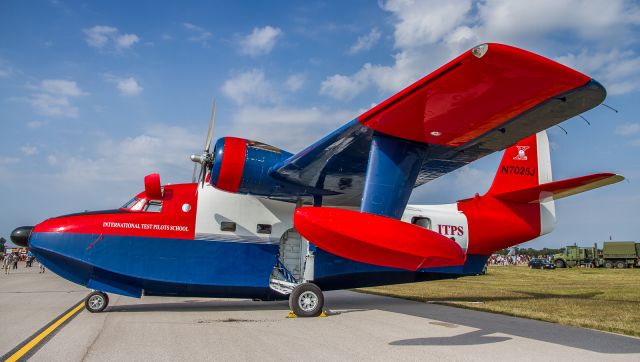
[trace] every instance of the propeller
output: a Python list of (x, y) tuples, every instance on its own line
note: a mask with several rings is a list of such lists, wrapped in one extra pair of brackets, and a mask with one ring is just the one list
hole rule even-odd
[[(213, 160), (213, 156), (210, 152), (210, 147), (212, 142), (213, 136), (214, 125), (216, 106), (216, 101), (214, 97), (212, 108), (209, 127), (202, 154), (199, 155), (193, 154), (190, 157), (191, 161), (195, 162), (192, 177), (192, 182), (197, 182), (202, 184), (203, 186), (207, 168), (212, 164)], [(197, 172), (198, 165), (200, 165), (200, 173)], [(196, 180), (196, 174), (198, 174), (198, 178)]]

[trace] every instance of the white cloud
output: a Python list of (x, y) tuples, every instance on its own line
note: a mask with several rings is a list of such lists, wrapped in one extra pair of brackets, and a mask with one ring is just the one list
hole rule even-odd
[(30, 156), (34, 155), (38, 153), (38, 149), (36, 146), (28, 145), (23, 145), (25, 146), (21, 146), (20, 149), (26, 156)]
[(455, 29), (459, 23), (463, 21), (471, 9), (471, 0), (452, 0), (445, 2), (436, 0), (414, 1), (399, 0), (397, 1), (389, 1), (383, 5), (383, 9), (387, 11), (392, 12), (398, 21), (395, 26), (395, 46), (398, 48), (411, 48), (435, 43), (440, 40), (447, 34)]
[(629, 32), (628, 25), (640, 24), (640, 13), (637, 3), (623, 0), (606, 1), (590, 0), (567, 0), (563, 1), (547, 0), (542, 0), (531, 3), (519, 1), (493, 0), (479, 4), (479, 15), (480, 21), (477, 27), (481, 35), (492, 36), (492, 41), (518, 42), (524, 40), (534, 40), (558, 32), (562, 32), (566, 35), (574, 35), (583, 40), (600, 41), (614, 38), (618, 39)]
[(146, 129), (143, 133), (133, 137), (127, 137), (123, 139), (105, 139), (96, 141), (94, 153), (89, 155), (49, 155), (47, 162), (56, 168), (51, 176), (60, 184), (64, 184), (70, 187), (99, 187), (95, 185), (107, 185), (112, 188), (118, 182), (141, 181), (145, 175), (154, 172), (160, 172), (163, 182), (177, 182), (190, 180), (192, 164), (187, 156), (197, 151), (201, 146), (204, 136), (190, 132), (184, 128), (164, 125), (155, 125)]
[(13, 70), (9, 63), (5, 60), (4, 59), (0, 58), (0, 78), (6, 78), (10, 77), (13, 73)]
[[(575, 63), (580, 70), (588, 71), (607, 86), (610, 94), (621, 94), (640, 89), (640, 58), (631, 52), (610, 48), (611, 39), (623, 39), (623, 44), (635, 41), (632, 30), (640, 24), (640, 5), (632, 1), (616, 0), (606, 2), (571, 0), (564, 1), (546, 0), (533, 2), (490, 0), (474, 3), (468, 0), (457, 0), (444, 3), (434, 0), (391, 0), (381, 5), (384, 10), (390, 12), (394, 20), (394, 46), (397, 50), (392, 64), (385, 65), (367, 63), (352, 75), (338, 74), (328, 76), (321, 84), (320, 93), (336, 98), (348, 100), (364, 91), (373, 87), (386, 94), (396, 92), (437, 68), (463, 51), (485, 41), (502, 42), (529, 49), (547, 56), (555, 56), (567, 63)], [(559, 32), (573, 41), (560, 43), (556, 40)], [(607, 50), (581, 51), (584, 47)]]
[(128, 96), (137, 96), (143, 91), (143, 87), (139, 85), (138, 81), (133, 77), (127, 77), (123, 78), (114, 76), (106, 73), (105, 78), (109, 83), (114, 83), (119, 91), (120, 91), (121, 95)]
[(370, 49), (377, 43), (381, 36), (381, 32), (377, 28), (373, 28), (368, 34), (358, 37), (357, 41), (350, 47), (349, 53), (354, 54), (361, 52), (366, 51)]
[(78, 116), (78, 108), (71, 103), (71, 98), (78, 97), (86, 94), (74, 81), (54, 79), (42, 80), (40, 85), (34, 88), (38, 92), (30, 96), (29, 101), (37, 113), (45, 116), (56, 117), (69, 117), (74, 118)]
[[(360, 71), (353, 76), (348, 76), (336, 74), (322, 81), (321, 86), (320, 93), (326, 95), (330, 96), (335, 99), (349, 100), (364, 90), (370, 83), (370, 79), (364, 67), (363, 70)], [(365, 67), (370, 65), (368, 63)]]
[(141, 39), (135, 34), (121, 34), (118, 29), (114, 27), (101, 25), (97, 25), (91, 28), (83, 29), (86, 43), (90, 46), (99, 49), (105, 49), (111, 46), (117, 50), (123, 50), (131, 47)]
[(2, 165), (6, 165), (18, 163), (20, 160), (19, 158), (6, 156), (0, 156), (0, 166)]
[(28, 122), (27, 123), (27, 127), (31, 129), (34, 129), (39, 128), (47, 124), (49, 122), (43, 121), (30, 121)]
[(583, 72), (592, 76), (601, 82), (606, 87), (609, 94), (624, 94), (636, 90), (640, 88), (640, 56), (638, 56), (632, 51), (621, 51), (617, 49), (613, 49), (603, 52), (592, 52), (587, 50), (583, 50), (577, 54), (568, 54), (555, 59), (559, 62)]
[(266, 26), (262, 28), (254, 28), (251, 34), (241, 38), (240, 43), (242, 53), (254, 56), (267, 54), (271, 52), (275, 45), (278, 38), (282, 36), (282, 32), (279, 28), (275, 28), (271, 26)]
[(87, 43), (89, 45), (96, 48), (101, 48), (105, 46), (113, 36), (115, 34), (118, 32), (117, 28), (112, 27), (108, 26), (101, 26), (97, 25), (92, 28), (82, 30), (85, 34), (85, 40)]
[(189, 41), (199, 43), (204, 47), (208, 47), (210, 43), (208, 43), (212, 36), (212, 33), (196, 25), (189, 23), (183, 23), (183, 25), (192, 35), (188, 39)]
[(68, 97), (60, 97), (48, 94), (36, 94), (31, 97), (30, 102), (32, 106), (38, 114), (53, 117), (65, 117), (74, 118), (78, 116), (79, 111), (77, 107), (72, 105)]
[[(263, 142), (282, 148), (290, 152), (298, 152), (356, 116), (357, 112), (345, 110), (323, 109), (315, 107), (305, 108), (282, 106), (267, 106), (263, 107), (247, 106), (241, 108), (232, 117), (232, 127), (230, 134), (240, 135), (246, 138)], [(274, 132), (274, 129), (286, 131)]]
[(288, 90), (294, 92), (300, 90), (304, 86), (305, 80), (305, 76), (302, 74), (294, 74), (292, 75), (291, 75), (286, 79), (285, 84)]
[(263, 70), (253, 69), (239, 74), (225, 81), (222, 87), (223, 93), (237, 104), (241, 105), (249, 103), (255, 104), (274, 103), (278, 101), (279, 97), (272, 84), (266, 80)]
[(618, 126), (615, 130), (615, 134), (626, 136), (634, 135), (635, 134), (640, 133), (640, 123), (625, 123), (625, 124)]
[(116, 46), (119, 48), (127, 48), (131, 46), (140, 40), (140, 39), (137, 35), (133, 34), (125, 34), (118, 36), (115, 41), (116, 41)]
[(44, 91), (48, 93), (57, 95), (75, 97), (80, 96), (85, 94), (78, 86), (75, 81), (53, 79), (41, 81), (40, 88)]

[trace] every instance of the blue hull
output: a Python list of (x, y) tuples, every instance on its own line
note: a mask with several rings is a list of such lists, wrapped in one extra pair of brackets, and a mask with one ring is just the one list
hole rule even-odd
[[(134, 297), (145, 295), (242, 298), (279, 299), (284, 297), (269, 288), (269, 278), (277, 259), (278, 245), (266, 242), (249, 242), (241, 240), (184, 240), (122, 236), (61, 233), (33, 233), (30, 240), (31, 250), (44, 265), (57, 274), (73, 282), (94, 289)], [(460, 276), (480, 273), (488, 257), (469, 255), (465, 266), (425, 269), (415, 272), (360, 263), (335, 256), (320, 249), (315, 250), (315, 282), (324, 290), (340, 289), (438, 279), (456, 278)]]

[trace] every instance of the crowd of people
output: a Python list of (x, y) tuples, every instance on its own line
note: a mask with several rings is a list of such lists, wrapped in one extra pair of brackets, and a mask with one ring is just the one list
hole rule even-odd
[(505, 265), (503, 266), (512, 265), (528, 265), (529, 261), (535, 258), (541, 259), (545, 259), (551, 261), (552, 257), (549, 255), (542, 255), (534, 257), (529, 255), (520, 254), (510, 255), (506, 255), (494, 254), (489, 258), (488, 263), (490, 265)]
[(39, 268), (39, 273), (44, 273), (46, 269), (43, 264), (36, 260), (35, 256), (28, 253), (24, 254), (14, 252), (10, 253), (5, 253), (4, 255), (0, 255), (2, 259), (2, 266), (5, 275), (10, 274), (12, 270), (17, 270), (20, 261), (25, 261), (25, 268), (29, 268), (33, 266), (33, 262), (35, 261)]

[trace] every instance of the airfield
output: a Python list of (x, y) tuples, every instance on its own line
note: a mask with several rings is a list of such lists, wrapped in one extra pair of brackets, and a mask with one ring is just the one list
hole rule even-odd
[[(77, 306), (89, 291), (50, 273), (38, 274), (38, 267), (26, 268), (22, 262), (19, 270), (9, 275), (0, 275), (0, 325), (3, 331), (0, 340), (0, 352), (4, 361), (20, 350), (25, 353), (21, 358), (36, 361), (104, 361), (125, 360), (144, 361), (213, 360), (436, 360), (454, 361), (561, 359), (591, 361), (640, 361), (640, 339), (616, 334), (447, 306), (346, 291), (326, 292), (327, 317), (308, 319), (299, 318), (289, 319), (287, 301), (263, 302), (236, 299), (164, 298), (149, 297), (135, 299), (111, 295), (110, 307), (104, 313), (92, 314)], [(40, 343), (34, 343), (34, 337), (42, 338)]]

